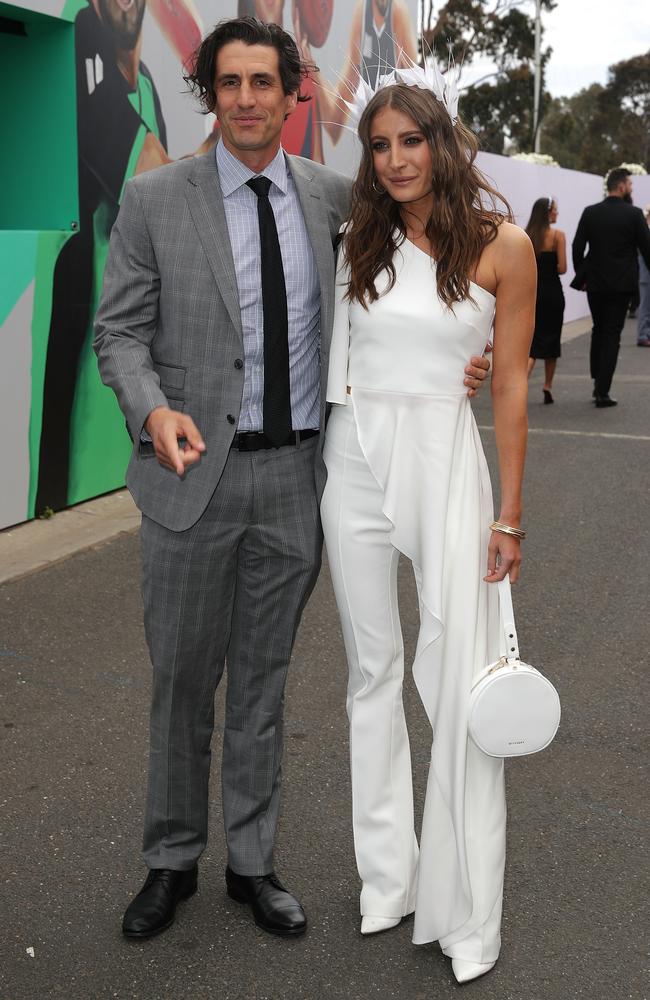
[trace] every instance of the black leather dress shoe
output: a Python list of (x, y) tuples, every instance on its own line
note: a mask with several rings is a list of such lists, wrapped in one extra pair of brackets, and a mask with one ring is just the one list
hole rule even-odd
[(168, 869), (151, 869), (141, 890), (128, 907), (124, 916), (122, 926), (123, 934), (129, 938), (143, 939), (158, 934), (170, 926), (174, 920), (176, 907), (179, 902), (191, 896), (197, 890), (198, 866), (195, 865), (192, 869), (184, 871)]
[(612, 398), (608, 395), (598, 395), (598, 393), (595, 397), (595, 402), (596, 408), (602, 408), (616, 406), (618, 402)]
[(288, 892), (273, 872), (263, 876), (242, 876), (226, 867), (226, 883), (228, 895), (234, 900), (251, 905), (255, 923), (262, 929), (271, 933), (287, 936), (296, 936), (305, 932), (307, 924), (305, 913), (297, 899)]

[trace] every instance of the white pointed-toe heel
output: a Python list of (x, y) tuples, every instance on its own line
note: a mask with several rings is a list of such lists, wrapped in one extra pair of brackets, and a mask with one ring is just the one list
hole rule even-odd
[(401, 917), (392, 918), (373, 916), (362, 916), (361, 925), (361, 934), (368, 935), (377, 933), (388, 930), (398, 925), (401, 921)]
[(480, 977), (486, 974), (493, 968), (496, 963), (494, 962), (482, 964), (468, 961), (456, 958), (452, 958), (452, 968), (457, 982), (464, 983)]

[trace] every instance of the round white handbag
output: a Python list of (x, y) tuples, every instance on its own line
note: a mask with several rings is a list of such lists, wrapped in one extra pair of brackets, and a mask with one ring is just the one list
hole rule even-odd
[(469, 733), (474, 743), (487, 755), (498, 757), (518, 756), (537, 752), (548, 746), (555, 736), (560, 723), (560, 702), (558, 693), (553, 684), (536, 669), (520, 660), (512, 603), (509, 578), (498, 583), (501, 621), (506, 641), (506, 654), (483, 670), (472, 686), (469, 705)]

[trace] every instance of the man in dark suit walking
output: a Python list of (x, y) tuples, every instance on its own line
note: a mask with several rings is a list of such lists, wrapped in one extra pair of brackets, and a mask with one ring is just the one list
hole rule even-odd
[[(591, 375), (594, 380), (594, 395), (596, 407), (601, 408), (614, 406), (618, 403), (609, 394), (618, 356), (621, 335), (630, 301), (638, 285), (637, 249), (646, 263), (650, 267), (650, 233), (640, 210), (631, 204), (632, 185), (631, 174), (627, 169), (621, 167), (611, 170), (607, 178), (607, 196), (601, 203), (589, 206), (583, 211), (572, 246), (573, 263), (576, 274), (584, 273), (588, 300), (593, 322), (590, 356)], [(588, 243), (589, 249), (585, 258), (585, 249)]]

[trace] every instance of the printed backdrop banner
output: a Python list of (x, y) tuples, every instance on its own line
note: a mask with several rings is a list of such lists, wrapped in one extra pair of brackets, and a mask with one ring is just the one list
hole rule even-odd
[[(378, 75), (412, 58), (417, 62), (417, 0), (243, 0), (217, 3), (200, 0), (190, 7), (180, 0), (148, 0), (148, 12), (143, 28), (142, 58), (155, 80), (168, 125), (168, 152), (173, 159), (194, 151), (213, 126), (213, 118), (203, 119), (193, 97), (187, 93), (180, 74), (180, 64), (195, 45), (195, 36), (205, 34), (223, 17), (250, 14), (280, 24), (298, 39), (304, 58), (320, 69), (302, 90), (313, 99), (298, 108), (285, 127), (282, 143), (289, 152), (314, 158), (346, 173), (352, 172), (356, 157), (355, 141), (346, 128), (346, 117), (341, 99), (354, 92), (360, 74), (373, 85)], [(170, 47), (179, 59), (171, 58)]]
[[(3, 176), (0, 197), (0, 423), (11, 430), (12, 443), (0, 492), (0, 529), (123, 486), (131, 444), (113, 394), (100, 383), (91, 343), (94, 312), (99, 298), (111, 227), (116, 217), (125, 182), (134, 175), (194, 153), (210, 150), (219, 134), (214, 116), (201, 114), (183, 79), (183, 68), (203, 36), (219, 19), (248, 13), (281, 24), (297, 38), (305, 59), (319, 67), (304, 87), (311, 100), (300, 105), (285, 127), (283, 142), (288, 151), (313, 158), (349, 174), (357, 164), (356, 141), (348, 129), (344, 98), (351, 97), (360, 74), (371, 83), (401, 60), (416, 59), (417, 0), (41, 0), (0, 1), (0, 13), (14, 29), (0, 32), (0, 87), (3, 127)], [(600, 197), (600, 179), (567, 171), (554, 171), (498, 157), (482, 156), (481, 163), (516, 209), (518, 223), (525, 224), (530, 204), (542, 193), (559, 197), (562, 222), (570, 241), (582, 206)], [(52, 85), (35, 91), (14, 86), (21, 67), (24, 79), (47, 78)], [(587, 312), (584, 297), (572, 292), (567, 319)], [(635, 180), (638, 192), (647, 177)], [(39, 120), (39, 129), (24, 127)]]
[[(130, 0), (17, 0), (12, 4), (0, 2), (0, 14), (14, 25), (0, 36), (0, 89), (3, 105), (3, 162), (24, 167), (0, 186), (0, 267), (4, 276), (0, 297), (0, 421), (12, 429), (13, 451), (0, 495), (0, 529), (122, 486), (131, 444), (113, 394), (100, 383), (92, 347), (92, 328), (112, 226), (126, 181), (135, 174), (212, 147), (219, 133), (213, 116), (202, 116), (181, 75), (202, 36), (220, 19), (248, 13), (281, 24), (297, 37), (305, 58), (320, 67), (304, 88), (311, 100), (301, 105), (284, 130), (286, 149), (348, 171), (354, 168), (354, 147), (341, 98), (353, 92), (359, 72), (370, 81), (395, 65), (401, 49), (416, 58), (416, 0)], [(59, 137), (26, 159), (24, 124), (39, 116), (26, 87), (20, 104), (15, 87), (17, 63), (26, 79), (46, 76), (57, 84), (49, 98), (55, 103), (42, 124), (58, 123)], [(33, 176), (39, 162), (48, 173)], [(69, 134), (62, 126), (69, 119), (73, 127)], [(49, 53), (48, 73), (41, 72)]]

